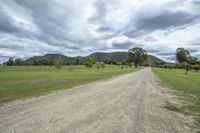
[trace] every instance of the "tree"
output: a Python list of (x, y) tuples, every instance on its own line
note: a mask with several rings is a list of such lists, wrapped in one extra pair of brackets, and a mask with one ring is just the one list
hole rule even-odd
[(193, 65), (198, 64), (198, 58), (197, 58), (193, 56), (189, 56), (188, 61), (189, 64)]
[(74, 65), (79, 65), (79, 59), (76, 59), (74, 63)]
[(92, 67), (93, 65), (93, 58), (91, 57), (87, 57), (86, 59), (85, 66), (88, 67)]
[(23, 65), (23, 60), (19, 58), (20, 59), (15, 59), (14, 65), (15, 64), (16, 66), (20, 66)]
[(131, 62), (133, 62), (135, 66), (136, 69), (138, 65), (138, 64), (142, 63), (147, 60), (148, 55), (147, 55), (146, 51), (141, 48), (137, 47), (131, 49), (127, 52), (129, 52), (128, 61), (129, 62), (133, 63)]
[(185, 48), (177, 48), (176, 53), (176, 59), (177, 63), (184, 63), (189, 61), (190, 55), (189, 51), (184, 49)]
[(62, 67), (62, 66), (64, 63), (63, 59), (59, 56), (59, 58), (55, 60), (54, 64), (55, 68), (59, 71)]
[(54, 63), (51, 59), (49, 62), (50, 67), (53, 68), (51, 67), (55, 64)]
[(9, 58), (9, 59), (6, 64), (6, 65), (11, 66), (15, 65), (14, 64), (14, 62), (13, 58)]
[(49, 65), (49, 59), (47, 58), (43, 58), (39, 60), (39, 65)]

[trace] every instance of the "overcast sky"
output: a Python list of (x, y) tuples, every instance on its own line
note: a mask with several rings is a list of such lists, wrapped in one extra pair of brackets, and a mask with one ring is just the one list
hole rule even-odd
[(7, 60), (8, 57), (21, 58), (25, 59), (32, 56), (39, 55), (43, 55), (47, 53), (60, 53), (69, 56), (83, 56), (98, 51), (108, 52), (113, 51), (126, 51), (130, 48), (137, 46), (141, 47), (147, 50), (149, 53), (167, 61), (173, 61), (176, 47), (183, 47), (187, 49), (195, 56), (200, 57), (200, 0), (0, 0), (0, 62)]

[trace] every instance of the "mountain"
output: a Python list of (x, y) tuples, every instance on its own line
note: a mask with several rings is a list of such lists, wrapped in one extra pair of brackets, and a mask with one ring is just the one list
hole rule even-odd
[(84, 63), (85, 59), (85, 57), (79, 57), (81, 56), (74, 57), (70, 57), (60, 54), (47, 54), (43, 56), (35, 56), (28, 59), (24, 61), (26, 65), (27, 64), (33, 64), (40, 61), (44, 59), (47, 59), (49, 61), (54, 61), (60, 57), (61, 58), (64, 60), (65, 64), (70, 64), (78, 60), (79, 60), (79, 63), (82, 64)]
[[(86, 57), (80, 57), (82, 56), (74, 57), (69, 57), (64, 55), (58, 54), (47, 54), (43, 56), (35, 56), (30, 58), (26, 60), (25, 59), (25, 64), (35, 64), (33, 63), (38, 62), (43, 59), (46, 59), (50, 61), (54, 61), (54, 60), (59, 58), (60, 57), (64, 60), (65, 64), (71, 64), (75, 62), (78, 62), (78, 64), (84, 64)], [(98, 52), (87, 55), (90, 56), (94, 59), (94, 62), (123, 62), (127, 61), (128, 56), (128, 52), (113, 52), (107, 53), (101, 52)], [(152, 65), (159, 62), (163, 62), (164, 61), (152, 55), (148, 55), (147, 63), (151, 65)]]
[[(94, 60), (94, 62), (98, 62), (111, 61), (122, 62), (127, 61), (128, 56), (128, 52), (117, 52), (105, 53), (101, 52), (98, 52), (94, 53), (88, 56), (91, 56)], [(164, 61), (152, 55), (148, 55), (147, 62), (145, 62), (151, 65), (155, 65), (154, 64), (159, 62), (163, 62)]]

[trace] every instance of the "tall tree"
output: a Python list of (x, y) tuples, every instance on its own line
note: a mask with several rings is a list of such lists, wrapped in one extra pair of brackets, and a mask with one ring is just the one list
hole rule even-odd
[(13, 58), (9, 58), (9, 59), (6, 64), (6, 65), (11, 66), (15, 65), (14, 64), (14, 62)]
[(145, 50), (141, 48), (137, 47), (131, 49), (127, 52), (129, 52), (128, 61), (129, 62), (134, 63), (136, 69), (138, 66), (138, 64), (142, 63), (147, 60), (148, 55), (147, 54)]
[(64, 62), (61, 56), (59, 56), (58, 59), (56, 59), (54, 63), (55, 69), (56, 67), (58, 71), (63, 67), (61, 66), (65, 63)]
[(176, 53), (176, 59), (177, 63), (187, 63), (189, 61), (190, 55), (189, 51), (184, 49), (185, 48), (177, 48)]
[(88, 67), (92, 67), (93, 65), (93, 58), (91, 57), (87, 57), (86, 59), (85, 66)]

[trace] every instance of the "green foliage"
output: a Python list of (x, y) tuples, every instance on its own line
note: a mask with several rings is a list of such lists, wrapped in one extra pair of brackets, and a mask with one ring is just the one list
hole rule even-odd
[(182, 63), (180, 64), (185, 63), (192, 65), (198, 64), (199, 62), (197, 58), (193, 56), (190, 55), (189, 51), (184, 49), (185, 48), (177, 48), (176, 53), (176, 59), (177, 63)]
[(91, 57), (87, 57), (86, 59), (85, 66), (88, 67), (92, 67), (93, 65), (93, 58)]
[(129, 52), (128, 62), (134, 62), (135, 67), (137, 68), (138, 64), (142, 63), (147, 60), (148, 55), (147, 55), (146, 51), (141, 48), (137, 47), (130, 49)]
[(190, 58), (190, 54), (189, 51), (184, 49), (185, 48), (177, 48), (176, 53), (176, 60), (179, 64), (180, 63), (188, 62), (189, 56)]

